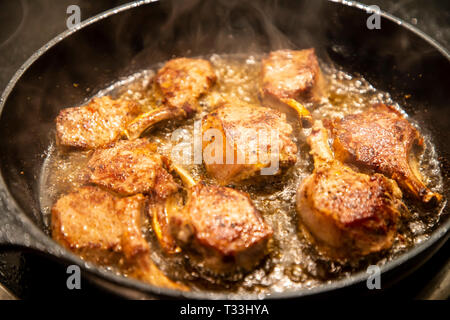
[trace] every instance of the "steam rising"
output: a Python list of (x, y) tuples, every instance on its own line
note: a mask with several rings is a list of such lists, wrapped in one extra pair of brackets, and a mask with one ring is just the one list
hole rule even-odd
[[(224, 0), (212, 1), (188, 0), (186, 1), (168, 1), (162, 2), (168, 15), (167, 21), (164, 25), (159, 36), (168, 41), (172, 41), (180, 36), (189, 44), (189, 51), (196, 52), (204, 52), (206, 47), (220, 53), (257, 53), (286, 48), (304, 48), (313, 46), (320, 37), (320, 28), (316, 28), (316, 32), (311, 34), (310, 30), (299, 28), (312, 23), (317, 26), (317, 13), (323, 5), (322, 1), (305, 1), (300, 9), (312, 13), (307, 15), (307, 20), (303, 14), (300, 22), (294, 13), (285, 6), (280, 6), (278, 0), (262, 1), (253, 1)], [(279, 28), (277, 22), (282, 22), (284, 30), (293, 30), (297, 29), (299, 35), (295, 38), (301, 42), (297, 44)]]

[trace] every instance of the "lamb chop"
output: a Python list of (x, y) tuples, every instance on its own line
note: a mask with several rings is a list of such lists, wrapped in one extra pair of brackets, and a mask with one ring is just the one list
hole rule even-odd
[(263, 59), (262, 64), (261, 97), (264, 105), (269, 107), (276, 108), (288, 113), (293, 110), (297, 113), (304, 123), (312, 123), (312, 119), (310, 113), (302, 104), (311, 100), (316, 100), (322, 95), (323, 87), (323, 80), (314, 48), (296, 51), (292, 50), (280, 50), (271, 52), (267, 58)]
[(401, 188), (426, 203), (432, 200), (441, 201), (442, 195), (431, 191), (424, 183), (418, 168), (418, 160), (413, 151), (414, 146), (423, 147), (423, 139), (418, 130), (395, 109), (379, 103), (363, 113), (350, 115), (333, 122), (334, 146), (336, 157), (342, 161), (357, 164), (383, 174), (397, 181)]
[(259, 263), (266, 253), (267, 242), (272, 236), (272, 229), (264, 221), (259, 211), (255, 208), (247, 194), (230, 188), (210, 185), (200, 182), (195, 182), (184, 169), (174, 165), (174, 167), (186, 185), (188, 194), (187, 201), (184, 206), (180, 198), (172, 197), (161, 206), (155, 205), (150, 205), (153, 217), (153, 227), (163, 248), (168, 249), (168, 253), (180, 252), (182, 250), (188, 254), (194, 265), (214, 274), (227, 274), (237, 271), (248, 271)]
[(164, 106), (143, 114), (134, 120), (123, 133), (129, 139), (136, 139), (145, 131), (157, 123), (161, 121), (169, 119), (186, 118), (197, 112), (198, 108), (198, 98), (207, 92), (216, 81), (216, 77), (212, 66), (209, 61), (201, 59), (181, 58), (168, 61), (163, 68), (159, 70), (155, 78), (155, 86), (157, 91), (163, 98), (164, 102)]
[(141, 215), (145, 206), (146, 199), (141, 193), (130, 197), (120, 198), (98, 188), (90, 186), (85, 186), (61, 197), (52, 208), (52, 237), (65, 247), (84, 258), (97, 264), (109, 266), (114, 265), (120, 269), (142, 280), (158, 286), (176, 289), (187, 290), (185, 286), (169, 279), (160, 271), (150, 258), (150, 247), (141, 231)]
[(321, 121), (316, 121), (308, 140), (314, 160), (315, 168), (313, 174), (304, 180), (297, 191), (297, 209), (300, 219), (300, 227), (305, 226), (319, 246), (332, 255), (342, 257), (365, 255), (391, 247), (396, 233), (396, 227), (399, 215), (406, 208), (401, 200), (402, 194), (395, 181), (380, 174), (369, 175), (356, 172), (333, 158), (332, 152), (328, 144), (328, 134)]
[(296, 159), (297, 145), (292, 141), (291, 134), (293, 130), (291, 125), (287, 123), (285, 114), (273, 109), (242, 103), (237, 103), (223, 105), (204, 117), (202, 121), (203, 153), (203, 158), (207, 172), (221, 184), (226, 185), (232, 182), (239, 182), (261, 174), (272, 175), (279, 174), (284, 169), (296, 163)]
[(122, 195), (131, 195), (140, 193), (151, 194), (155, 194), (161, 198), (165, 198), (178, 190), (178, 186), (171, 175), (165, 170), (169, 165), (168, 160), (156, 152), (156, 146), (145, 139), (138, 139), (131, 141), (125, 140), (119, 141), (110, 147), (96, 150), (93, 154), (88, 163), (88, 180), (92, 183), (113, 191)]
[(132, 120), (139, 114), (140, 110), (139, 106), (135, 102), (124, 100), (114, 100), (107, 96), (99, 98), (95, 98), (86, 105), (72, 108), (62, 109), (56, 119), (56, 138), (58, 145), (63, 147), (81, 149), (87, 150), (105, 146), (115, 141), (120, 137), (121, 133)]

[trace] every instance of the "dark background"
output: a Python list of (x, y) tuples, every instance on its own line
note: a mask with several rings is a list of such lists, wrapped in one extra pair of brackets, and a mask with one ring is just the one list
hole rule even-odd
[[(112, 7), (131, 2), (127, 0), (0, 0), (0, 91), (2, 91), (16, 71), (33, 53), (51, 39), (66, 30), (67, 9), (68, 5), (77, 5), (81, 8), (82, 21)], [(69, 291), (66, 286), (66, 268), (55, 262), (32, 253), (7, 252), (0, 254), (0, 282), (19, 298), (42, 298), (40, 299), (74, 297), (78, 298), (111, 297), (108, 293), (101, 291), (84, 279), (82, 283), (82, 291)], [(378, 5), (381, 9), (401, 18), (417, 27), (434, 38), (450, 50), (450, 0), (370, 0), (361, 2), (370, 5)], [(449, 254), (450, 245), (448, 242), (435, 256), (416, 272), (402, 280), (394, 286), (373, 292), (368, 291), (367, 295), (397, 299), (410, 298), (443, 297), (443, 287), (450, 285), (449, 272), (450, 265)]]

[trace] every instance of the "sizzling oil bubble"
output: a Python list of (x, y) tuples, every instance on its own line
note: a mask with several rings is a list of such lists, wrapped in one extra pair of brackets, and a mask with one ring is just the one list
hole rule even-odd
[[(294, 139), (298, 146), (298, 162), (281, 177), (270, 177), (265, 184), (235, 186), (249, 193), (255, 205), (262, 213), (266, 222), (271, 225), (274, 231), (273, 241), (269, 245), (270, 255), (257, 269), (248, 274), (236, 275), (232, 281), (205, 274), (201, 270), (192, 268), (186, 265), (183, 257), (167, 258), (159, 249), (148, 223), (145, 227), (145, 232), (152, 246), (152, 259), (160, 266), (162, 270), (175, 278), (185, 280), (194, 288), (237, 293), (259, 293), (299, 288), (311, 288), (365, 269), (370, 264), (387, 262), (427, 238), (438, 220), (438, 210), (427, 213), (409, 203), (412, 216), (402, 226), (392, 249), (382, 255), (375, 255), (356, 261), (332, 261), (315, 250), (297, 228), (297, 218), (295, 210), (295, 196), (298, 185), (311, 173), (313, 166), (305, 140), (308, 130), (302, 132), (298, 131)], [(194, 121), (199, 120), (221, 102), (241, 100), (251, 103), (259, 104), (258, 91), (260, 79), (261, 55), (221, 55), (215, 54), (208, 57), (215, 69), (218, 80), (216, 86), (199, 102), (203, 109), (192, 118), (183, 122), (168, 122), (154, 130), (147, 137), (158, 145), (158, 152), (171, 157), (175, 142), (171, 140), (172, 133), (176, 128), (180, 139), (190, 140), (193, 136)], [(334, 67), (322, 64), (322, 68), (327, 82), (328, 95), (316, 103), (307, 105), (316, 119), (342, 117), (348, 114), (362, 112), (370, 105), (380, 102), (397, 106), (388, 93), (377, 90), (362, 77), (351, 75)], [(41, 210), (48, 218), (51, 206), (59, 195), (83, 184), (83, 171), (89, 156), (88, 152), (61, 153), (51, 146), (41, 175)], [(126, 79), (122, 79), (112, 86), (102, 91), (96, 95), (110, 94), (115, 97), (134, 100), (141, 104), (143, 110), (150, 110), (160, 105), (162, 101), (153, 93), (152, 78), (161, 65), (157, 65), (153, 69), (140, 72)], [(425, 136), (425, 151), (420, 159), (420, 168), (426, 182), (436, 191), (442, 191), (442, 180), (436, 153), (429, 137)], [(195, 179), (202, 179), (214, 183), (208, 178), (202, 165), (192, 164), (186, 166)]]

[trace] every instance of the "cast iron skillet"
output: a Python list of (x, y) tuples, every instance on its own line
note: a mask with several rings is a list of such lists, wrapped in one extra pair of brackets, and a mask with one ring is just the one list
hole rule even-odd
[[(38, 187), (43, 155), (52, 139), (55, 118), (61, 108), (78, 105), (102, 88), (122, 77), (175, 56), (194, 56), (214, 53), (263, 52), (284, 47), (302, 48), (315, 47), (322, 60), (335, 63), (350, 72), (361, 74), (378, 88), (389, 92), (424, 129), (432, 134), (441, 160), (445, 186), (444, 196), (448, 199), (450, 195), (449, 163), (450, 155), (449, 116), (450, 54), (430, 38), (411, 26), (385, 13), (381, 13), (381, 29), (370, 30), (365, 26), (368, 15), (365, 6), (347, 1), (231, 1), (185, 1), (173, 4), (148, 0), (128, 4), (103, 13), (60, 35), (34, 54), (17, 72), (2, 95), (0, 103), (0, 243), (3, 247), (35, 250), (64, 263), (79, 265), (100, 285), (125, 295), (136, 291), (150, 297), (226, 298), (230, 297), (206, 292), (184, 293), (154, 287), (141, 282), (112, 274), (80, 259), (53, 241), (46, 230), (40, 210)], [(449, 210), (447, 206), (436, 229), (429, 238), (398, 258), (382, 266), (383, 283), (401, 278), (422, 264), (449, 238)], [(281, 298), (329, 294), (339, 289), (364, 285), (367, 274), (361, 272), (350, 277), (311, 289), (288, 291), (265, 296)]]

